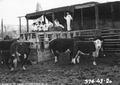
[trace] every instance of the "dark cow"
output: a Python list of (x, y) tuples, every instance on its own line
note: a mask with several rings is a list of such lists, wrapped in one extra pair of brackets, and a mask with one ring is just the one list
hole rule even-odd
[(23, 69), (24, 71), (26, 69), (24, 65), (25, 65), (28, 60), (28, 56), (30, 52), (30, 43), (24, 42), (16, 42), (12, 43), (12, 44), (10, 48), (10, 53), (13, 59), (12, 63), (13, 61), (13, 64), (11, 70), (12, 72), (17, 66), (18, 62), (20, 62)]
[(96, 65), (95, 58), (98, 57), (99, 51), (101, 47), (102, 43), (103, 42), (99, 39), (97, 39), (93, 41), (88, 41), (90, 42), (86, 41), (87, 42), (77, 39), (55, 39), (51, 41), (50, 41), (49, 45), (50, 51), (51, 49), (55, 56), (55, 62), (57, 62), (57, 58), (59, 55), (59, 53), (62, 53), (66, 51), (66, 52), (69, 51), (70, 51), (70, 58), (75, 65), (77, 59), (78, 64), (79, 62), (79, 58), (80, 58), (79, 54), (88, 55), (92, 53), (93, 58), (94, 56), (94, 60), (93, 64)]

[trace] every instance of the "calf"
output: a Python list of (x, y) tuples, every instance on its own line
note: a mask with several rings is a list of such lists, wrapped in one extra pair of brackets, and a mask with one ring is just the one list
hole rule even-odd
[(25, 65), (28, 59), (28, 56), (30, 52), (30, 43), (20, 42), (16, 42), (12, 43), (12, 44), (10, 48), (10, 53), (13, 59), (13, 61), (11, 62), (13, 62), (11, 70), (12, 72), (17, 66), (18, 62), (20, 62), (23, 69), (24, 71), (26, 69), (24, 65)]

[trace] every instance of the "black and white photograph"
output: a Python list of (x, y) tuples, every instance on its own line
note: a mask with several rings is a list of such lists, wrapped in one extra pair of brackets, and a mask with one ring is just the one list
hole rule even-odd
[(0, 0), (0, 85), (120, 85), (120, 0)]

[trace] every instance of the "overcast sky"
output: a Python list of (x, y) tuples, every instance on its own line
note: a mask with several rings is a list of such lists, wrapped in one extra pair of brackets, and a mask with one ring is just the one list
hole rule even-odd
[(36, 8), (36, 3), (38, 2), (40, 3), (43, 10), (48, 9), (59, 7), (69, 5), (82, 3), (87, 2), (93, 1), (102, 2), (117, 1), (115, 0), (0, 0), (0, 19), (3, 18), (4, 22), (4, 24), (7, 24), (18, 25), (19, 21), (18, 23), (18, 18), (16, 17), (20, 16), (24, 16), (28, 13), (35, 12)]

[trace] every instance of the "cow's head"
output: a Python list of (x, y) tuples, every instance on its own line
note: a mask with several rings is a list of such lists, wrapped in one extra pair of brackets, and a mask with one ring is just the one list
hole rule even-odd
[(103, 41), (99, 39), (97, 39), (94, 41), (95, 47), (96, 49), (100, 49), (102, 45)]
[(92, 54), (92, 55), (94, 58), (99, 56), (99, 52), (102, 47), (102, 45), (103, 41), (99, 39), (95, 39), (97, 40), (94, 40), (95, 48), (96, 49)]

